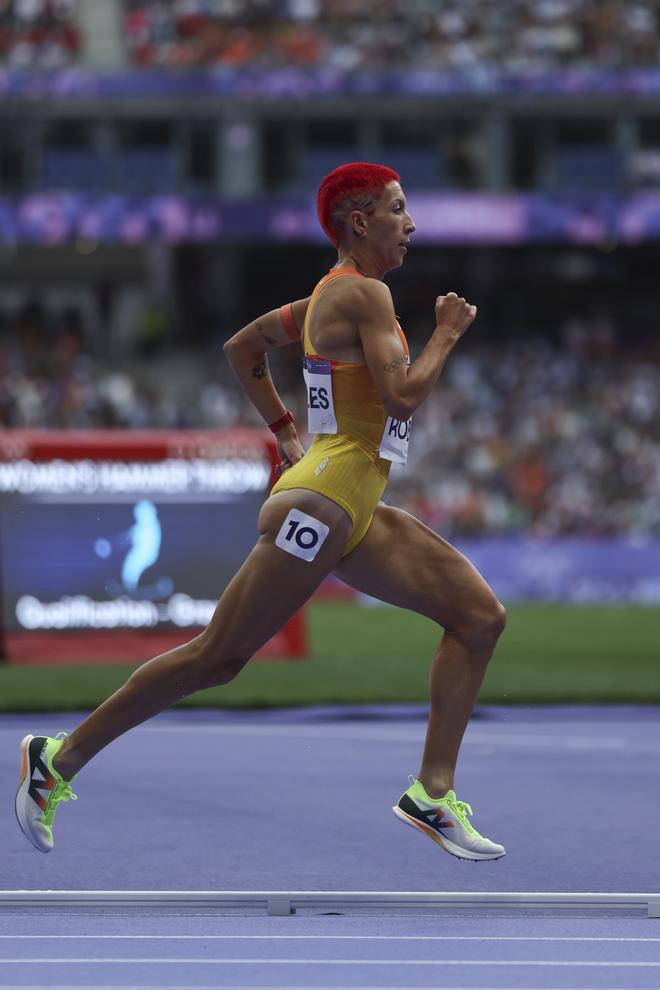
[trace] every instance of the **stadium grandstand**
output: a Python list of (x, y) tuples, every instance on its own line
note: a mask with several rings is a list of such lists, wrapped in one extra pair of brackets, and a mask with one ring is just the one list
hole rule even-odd
[(3, 63), (15, 69), (57, 69), (75, 62), (81, 52), (81, 32), (76, 13), (77, 0), (5, 0), (0, 6), (0, 57)]
[(153, 0), (127, 0), (123, 23), (131, 60), (137, 64), (178, 66), (211, 65), (272, 67), (303, 66), (342, 71), (381, 69), (496, 69), (537, 71), (586, 67), (655, 66), (660, 52), (658, 36), (659, 4), (652, 2), (625, 4), (595, 0), (508, 0), (495, 4), (486, 0), (472, 0), (439, 4), (433, 0), (287, 0), (283, 2), (184, 0), (167, 4)]
[[(528, 71), (656, 66), (658, 59), (658, 4), (649, 0), (631, 3), (603, 2), (596, 0), (505, 0), (495, 5), (486, 0), (469, 0), (439, 4), (431, 0), (144, 0), (123, 0), (109, 16), (115, 23), (119, 17), (124, 48), (116, 44), (116, 61), (145, 66), (190, 67), (199, 65), (237, 67), (317, 67), (338, 72), (378, 69), (460, 69)], [(109, 15), (80, 0), (4, 0), (0, 8), (1, 54), (8, 64), (20, 68), (57, 68), (84, 57), (85, 32), (96, 33), (99, 23), (107, 25)]]
[[(390, 281), (414, 349), (420, 349), (429, 331), (432, 299), (446, 286), (458, 285), (479, 304), (479, 324), (449, 365), (438, 392), (417, 415), (415, 472), (393, 479), (391, 496), (443, 533), (660, 534), (660, 376), (654, 296), (660, 221), (660, 133), (657, 74), (660, 4), (549, 0), (434, 2), (430, 0), (171, 0), (6, 0), (1, 6), (0, 279), (0, 421), (5, 428), (219, 428), (258, 424), (227, 369), (220, 346), (249, 317), (305, 290), (331, 260), (313, 216), (313, 190), (327, 170), (351, 158), (386, 162), (400, 171), (419, 229), (405, 270)], [(288, 355), (275, 362), (287, 403), (303, 415), (296, 357)]]
[[(245, 0), (126, 1), (6, 0), (0, 11), (1, 52), (4, 65), (0, 167), (5, 289), (0, 304), (0, 419), (4, 427), (221, 427), (256, 422), (222, 360), (221, 343), (257, 309), (276, 303), (280, 284), (293, 294), (328, 262), (309, 207), (314, 187), (336, 163), (355, 157), (389, 163), (400, 171), (420, 222), (414, 264), (392, 280), (413, 345), (420, 347), (429, 328), (428, 303), (442, 284), (460, 284), (480, 302), (479, 326), (449, 367), (440, 392), (417, 416), (416, 430), (432, 453), (409, 479), (395, 478), (393, 493), (443, 532), (659, 532), (660, 516), (653, 496), (660, 478), (660, 391), (653, 275), (660, 224), (660, 126), (653, 110), (660, 4), (541, 0), (493, 4), (480, 0), (439, 5), (428, 0)], [(290, 406), (302, 413), (295, 360), (282, 359), (279, 369)], [(165, 72), (167, 99), (155, 94)], [(579, 470), (570, 455), (581, 450)]]

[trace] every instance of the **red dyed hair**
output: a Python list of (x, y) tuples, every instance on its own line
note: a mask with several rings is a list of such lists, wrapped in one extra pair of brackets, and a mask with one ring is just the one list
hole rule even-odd
[[(362, 200), (368, 196), (379, 199), (386, 185), (393, 181), (400, 181), (400, 175), (389, 167), (377, 164), (362, 162), (354, 162), (340, 165), (323, 178), (317, 193), (317, 213), (320, 224), (333, 244), (338, 247), (343, 235), (341, 218), (335, 214), (337, 209), (345, 200), (353, 200), (356, 196)], [(367, 208), (357, 202), (347, 204), (352, 209)]]

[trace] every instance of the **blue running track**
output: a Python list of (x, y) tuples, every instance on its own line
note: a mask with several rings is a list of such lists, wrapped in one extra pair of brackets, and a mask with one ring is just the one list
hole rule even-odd
[[(6, 796), (0, 816), (0, 889), (323, 890), (636, 892), (660, 890), (660, 857), (657, 852), (659, 732), (657, 708), (479, 708), (468, 729), (457, 776), (458, 797), (474, 805), (476, 827), (508, 848), (503, 861), (476, 864), (452, 859), (422, 835), (401, 825), (389, 811), (418, 765), (425, 725), (422, 708), (407, 708), (317, 709), (255, 713), (175, 711), (163, 715), (115, 742), (84, 770), (74, 786), (80, 801), (62, 806), (58, 814), (55, 851), (47, 856), (34, 851), (21, 834), (12, 814), (20, 738), (27, 732), (52, 734), (75, 725), (80, 715), (0, 717), (0, 772)], [(660, 921), (629, 910), (496, 911), (353, 908), (337, 916), (310, 910), (275, 919), (248, 909), (215, 913), (71, 908), (58, 915), (35, 907), (0, 913), (0, 988), (109, 987), (391, 988), (401, 987), (539, 990), (658, 990), (660, 986)]]

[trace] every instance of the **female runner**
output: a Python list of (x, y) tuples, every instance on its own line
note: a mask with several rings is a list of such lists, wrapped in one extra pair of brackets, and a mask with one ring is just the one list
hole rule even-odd
[[(391, 463), (405, 464), (414, 412), (431, 392), (453, 347), (475, 318), (477, 308), (453, 292), (436, 298), (434, 330), (419, 357), (412, 363), (384, 276), (402, 264), (415, 229), (397, 173), (384, 166), (357, 162), (340, 166), (323, 179), (316, 197), (320, 224), (338, 250), (338, 261), (308, 296), (258, 318), (225, 343), (225, 354), (246, 393), (276, 435), (282, 474), (261, 509), (257, 543), (223, 594), (209, 626), (193, 640), (140, 666), (122, 687), (68, 735), (24, 737), (16, 811), (21, 830), (40, 852), (53, 849), (52, 823), (59, 803), (74, 796), (69, 782), (92, 757), (120, 735), (193, 692), (233, 680), (249, 660), (305, 602), (331, 571), (359, 591), (434, 619), (445, 631), (431, 666), (429, 722), (420, 770), (392, 810), (402, 821), (421, 830), (452, 855), (471, 860), (493, 860), (505, 855), (504, 847), (480, 835), (469, 821), (473, 811), (453, 790), (458, 751), (489, 660), (505, 622), (505, 611), (481, 576), (462, 554), (408, 513), (381, 503)], [(317, 435), (305, 454), (293, 418), (280, 400), (268, 372), (267, 352), (293, 342), (303, 346), (310, 432)]]

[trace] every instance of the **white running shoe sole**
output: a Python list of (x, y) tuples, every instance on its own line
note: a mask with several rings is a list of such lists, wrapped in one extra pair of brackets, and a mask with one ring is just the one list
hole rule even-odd
[(38, 830), (31, 826), (28, 817), (28, 810), (29, 804), (34, 804), (29, 794), (30, 780), (29, 753), (29, 746), (34, 736), (28, 735), (21, 741), (20, 780), (15, 802), (15, 813), (20, 828), (24, 835), (37, 850), (44, 853), (52, 852), (53, 846), (52, 840), (43, 830), (43, 826), (38, 825)]
[(413, 818), (396, 805), (391, 808), (394, 813), (403, 823), (419, 830), (438, 844), (446, 851), (453, 856), (460, 859), (474, 861), (490, 861), (502, 858), (506, 853), (505, 849), (492, 853), (481, 853), (469, 850), (459, 846), (439, 834), (434, 830)]

